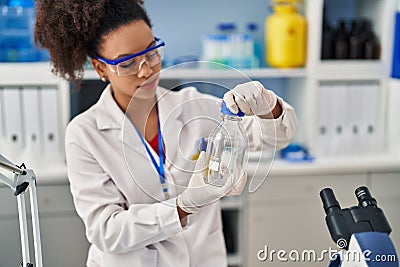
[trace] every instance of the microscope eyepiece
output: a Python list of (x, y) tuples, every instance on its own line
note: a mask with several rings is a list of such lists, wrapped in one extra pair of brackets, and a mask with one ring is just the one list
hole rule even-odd
[(376, 207), (377, 206), (377, 202), (375, 198), (372, 197), (367, 187), (363, 186), (360, 186), (362, 187), (358, 187), (355, 191), (355, 194), (357, 198), (358, 202), (358, 205), (361, 207), (365, 207), (372, 206)]
[(341, 209), (339, 203), (336, 198), (332, 189), (330, 188), (326, 188), (320, 191), (320, 196), (323, 203), (323, 207), (325, 211), (326, 214), (328, 214), (331, 210), (333, 208)]

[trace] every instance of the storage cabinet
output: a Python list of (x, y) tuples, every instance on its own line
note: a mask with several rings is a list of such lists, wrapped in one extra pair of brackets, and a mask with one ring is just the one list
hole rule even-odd
[[(324, 0), (311, 0), (306, 2), (306, 14), (309, 26), (307, 67), (308, 73), (303, 91), (299, 92), (291, 92), (293, 95), (292, 99), (302, 114), (300, 118), (302, 127), (305, 132), (303, 141), (312, 152), (322, 156), (327, 156), (319, 154), (321, 135), (321, 129), (318, 125), (323, 106), (334, 101), (332, 97), (325, 100), (321, 99), (320, 94), (321, 89), (327, 84), (347, 87), (343, 92), (346, 99), (350, 98), (350, 92), (347, 88), (354, 84), (367, 85), (376, 85), (378, 93), (377, 106), (373, 112), (378, 122), (384, 122), (387, 115), (387, 104), (388, 80), (390, 73), (393, 39), (393, 30), (396, 7), (396, 1), (364, 0), (340, 1), (341, 5), (336, 1)], [(328, 8), (325, 12), (337, 18), (343, 18), (344, 14), (348, 14), (352, 18), (358, 17), (370, 19), (381, 44), (381, 56), (379, 60), (320, 60), (321, 51), (323, 11), (324, 4), (331, 8), (333, 1), (335, 8), (333, 15)], [(341, 138), (341, 134), (335, 131), (337, 125), (332, 125), (333, 139)], [(386, 124), (380, 123), (377, 130), (382, 132), (385, 137)], [(342, 110), (343, 119), (351, 120), (349, 111)], [(362, 116), (367, 117), (361, 107), (356, 113)], [(386, 149), (385, 144), (381, 143), (381, 153)], [(348, 103), (345, 107), (358, 103), (354, 103)], [(301, 98), (298, 94), (306, 94)], [(368, 118), (360, 118), (363, 120)]]
[[(43, 266), (85, 266), (87, 254), (89, 246), (85, 236), (85, 231), (83, 223), (76, 213), (68, 185), (53, 185), (49, 186), (37, 186), (39, 213), (39, 222), (41, 233), (43, 261)], [(18, 266), (22, 258), (21, 253), (21, 244), (16, 199), (9, 188), (0, 187), (0, 238), (1, 242), (0, 259), (0, 267)], [(33, 238), (30, 234), (30, 256), (32, 263), (34, 258)], [(32, 233), (31, 228), (31, 219), (28, 215), (29, 232)], [(28, 211), (29, 209), (29, 198), (26, 197), (26, 205)]]
[(52, 74), (49, 63), (0, 63), (0, 153), (16, 164), (25, 163), (27, 168), (31, 168), (38, 173), (45, 172), (60, 172), (60, 168), (65, 170), (64, 149), (64, 139), (65, 129), (70, 114), (68, 83)]
[[(356, 205), (354, 191), (357, 187), (367, 184), (367, 174), (355, 174), (353, 175), (344, 175), (276, 176), (270, 175), (257, 192), (248, 195), (248, 202), (246, 219), (248, 224), (246, 235), (247, 261), (245, 266), (288, 266), (327, 266), (330, 257), (322, 254), (324, 250), (334, 249), (339, 250), (330, 237), (325, 221), (325, 214), (319, 194), (320, 190), (329, 187), (333, 189), (340, 204), (343, 208)], [(280, 259), (276, 253), (271, 255), (272, 250), (284, 250), (287, 254)], [(302, 259), (302, 255), (308, 251), (313, 251), (311, 259), (306, 258)], [(295, 258), (295, 254), (289, 255), (298, 252), (301, 258)], [(259, 250), (265, 250), (260, 254)]]
[(228, 255), (228, 262), (229, 266), (242, 266), (244, 255), (243, 251), (245, 250), (244, 244), (244, 235), (245, 227), (243, 219), (243, 208), (245, 207), (241, 197), (233, 196), (231, 197), (226, 197), (221, 200), (222, 216), (223, 230), (225, 241), (226, 248)]
[(399, 211), (400, 199), (400, 172), (386, 173), (377, 173), (371, 173), (371, 185), (370, 190), (373, 197), (376, 198), (378, 206), (382, 209), (392, 229), (390, 236), (398, 252), (400, 249), (400, 215)]

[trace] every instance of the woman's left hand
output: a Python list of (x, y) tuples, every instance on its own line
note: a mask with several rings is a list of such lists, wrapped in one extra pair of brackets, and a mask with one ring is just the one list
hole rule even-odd
[(224, 94), (223, 98), (229, 110), (234, 113), (238, 113), (239, 109), (246, 115), (260, 115), (258, 116), (266, 115), (272, 112), (275, 107), (277, 103), (277, 95), (272, 91), (264, 88), (260, 82), (256, 81), (251, 81), (253, 82), (249, 82), (237, 85), (236, 87)]

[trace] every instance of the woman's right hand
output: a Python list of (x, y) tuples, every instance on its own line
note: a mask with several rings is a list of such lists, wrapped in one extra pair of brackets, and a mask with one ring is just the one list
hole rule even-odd
[(217, 200), (226, 195), (240, 195), (246, 183), (247, 175), (246, 171), (242, 171), (240, 175), (238, 176), (232, 174), (228, 178), (226, 183), (222, 186), (215, 186), (204, 182), (204, 171), (207, 165), (204, 151), (200, 153), (200, 154), (195, 166), (194, 172), (185, 191), (177, 197), (177, 203), (180, 208), (187, 213), (194, 213), (198, 212), (200, 208)]

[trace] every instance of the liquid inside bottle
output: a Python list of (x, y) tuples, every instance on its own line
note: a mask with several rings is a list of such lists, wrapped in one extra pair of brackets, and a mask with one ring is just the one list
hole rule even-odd
[(241, 122), (243, 113), (234, 114), (229, 111), (223, 102), (221, 113), (223, 114), (221, 123), (210, 133), (206, 151), (206, 155), (208, 162), (208, 167), (205, 172), (204, 178), (205, 182), (217, 186), (223, 186), (231, 174), (239, 176), (244, 166), (245, 160), (247, 156), (247, 136)]

